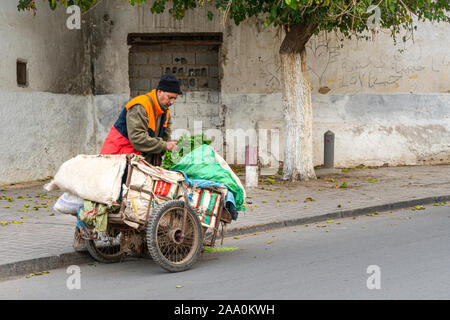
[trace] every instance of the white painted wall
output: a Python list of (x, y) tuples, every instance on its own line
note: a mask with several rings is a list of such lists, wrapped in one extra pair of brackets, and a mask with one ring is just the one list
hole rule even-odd
[[(62, 162), (80, 153), (96, 153), (129, 96), (127, 34), (132, 33), (161, 32), (222, 32), (224, 40), (220, 53), (221, 93), (194, 92), (181, 96), (172, 110), (175, 127), (193, 131), (195, 120), (201, 120), (204, 132), (209, 129), (224, 132), (228, 129), (280, 128), (280, 154), (282, 158), (284, 113), (281, 109), (280, 79), (278, 50), (283, 34), (274, 28), (265, 28), (259, 20), (253, 19), (238, 26), (229, 21), (223, 26), (219, 15), (212, 22), (204, 18), (209, 8), (201, 8), (187, 13), (186, 20), (175, 21), (167, 15), (151, 15), (149, 6), (133, 7), (120, 0), (107, 0), (83, 17), (83, 30), (67, 30), (64, 25), (68, 16), (63, 7), (52, 13), (46, 3), (38, 1), (38, 15), (16, 11), (16, 0), (4, 0), (0, 5), (0, 38), (2, 42), (0, 53), (0, 115), (2, 120), (0, 150), (0, 183), (38, 179), (53, 174)], [(314, 166), (323, 162), (323, 133), (330, 129), (336, 133), (335, 166), (434, 163), (450, 162), (449, 60), (448, 25), (419, 24), (419, 29), (414, 35), (415, 41), (395, 47), (389, 37), (380, 34), (374, 41), (339, 40), (339, 36), (322, 33), (311, 39), (307, 46), (313, 104)], [(22, 88), (16, 85), (16, 62), (17, 58), (28, 60), (30, 87)]]
[[(38, 13), (34, 17), (32, 12), (18, 12), (16, 0), (2, 0), (0, 6), (0, 37), (1, 41), (0, 60), (0, 137), (0, 183), (8, 183), (33, 180), (53, 175), (62, 162), (80, 153), (93, 152), (94, 131), (92, 119), (93, 102), (91, 96), (76, 95), (86, 90), (85, 84), (89, 82), (83, 75), (84, 69), (84, 51), (81, 39), (81, 31), (66, 29), (65, 24), (68, 16), (62, 7), (52, 13), (45, 2), (37, 1)], [(28, 67), (28, 87), (18, 87), (16, 80), (16, 59), (26, 60)]]
[[(41, 1), (37, 2), (38, 11), (35, 17), (32, 12), (17, 11), (17, 0), (2, 0), (0, 6), (0, 37), (1, 41), (0, 60), (0, 89), (6, 91), (67, 93), (78, 94), (83, 92), (84, 81), (82, 76), (85, 69), (81, 34), (81, 30), (70, 30), (66, 28), (67, 15), (64, 8), (59, 8), (53, 12), (48, 8), (48, 4)], [(16, 59), (23, 59), (28, 63), (29, 86), (25, 88), (17, 86), (16, 77)]]
[(317, 93), (322, 86), (330, 89), (329, 94), (378, 93), (449, 93), (450, 87), (449, 69), (450, 61), (450, 47), (448, 35), (450, 28), (449, 23), (417, 23), (418, 29), (413, 35), (404, 33), (409, 40), (405, 42), (401, 41), (402, 35), (398, 36), (398, 42), (395, 46), (393, 39), (385, 32), (381, 32), (372, 40), (343, 40), (336, 34), (322, 32), (308, 42), (307, 49), (310, 79), (313, 85), (313, 91)]
[(0, 182), (7, 183), (35, 180), (53, 175), (62, 162), (80, 153), (94, 152), (89, 146), (92, 142), (94, 132), (91, 119), (92, 98), (88, 96), (75, 96), (38, 92), (27, 92), (25, 93), (0, 91), (0, 116), (2, 120), (0, 146)]

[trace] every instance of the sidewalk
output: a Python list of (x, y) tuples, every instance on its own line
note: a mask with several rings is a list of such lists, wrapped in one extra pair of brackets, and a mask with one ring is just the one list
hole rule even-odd
[[(286, 226), (311, 223), (395, 209), (447, 201), (450, 206), (450, 165), (420, 166), (347, 169), (316, 169), (318, 180), (303, 182), (282, 182), (279, 176), (261, 176), (260, 187), (246, 190), (252, 203), (245, 213), (240, 213), (238, 220), (228, 225), (226, 236), (264, 231), (268, 229)], [(93, 261), (87, 252), (74, 252), (72, 247), (75, 221), (73, 216), (60, 214), (53, 211), (53, 206), (62, 192), (46, 192), (43, 188), (43, 182), (0, 187), (0, 280), (12, 276), (18, 276), (65, 266)], [(244, 182), (246, 177), (240, 175)]]

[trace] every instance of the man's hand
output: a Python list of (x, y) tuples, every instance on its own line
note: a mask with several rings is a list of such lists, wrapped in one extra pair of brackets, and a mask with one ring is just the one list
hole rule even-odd
[(177, 141), (168, 141), (167, 143), (166, 141), (167, 150), (169, 151), (173, 151), (175, 148), (177, 144)]

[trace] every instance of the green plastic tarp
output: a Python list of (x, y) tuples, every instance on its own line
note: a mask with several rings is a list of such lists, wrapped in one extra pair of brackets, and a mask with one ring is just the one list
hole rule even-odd
[(179, 170), (184, 172), (189, 179), (198, 179), (209, 180), (226, 186), (232, 193), (235, 199), (237, 211), (246, 211), (243, 205), (246, 195), (245, 190), (240, 181), (222, 157), (215, 152), (213, 148), (207, 145), (201, 145), (185, 156), (175, 165), (170, 168), (170, 170)]

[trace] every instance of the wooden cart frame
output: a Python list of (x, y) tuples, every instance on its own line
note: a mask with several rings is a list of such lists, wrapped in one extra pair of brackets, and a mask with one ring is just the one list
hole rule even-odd
[[(222, 224), (222, 244), (224, 235), (224, 227), (232, 221), (231, 215), (226, 208), (225, 203), (225, 197), (219, 189), (212, 187), (210, 188), (202, 188), (202, 190), (207, 190), (221, 194), (219, 206), (217, 212), (212, 214), (210, 218), (215, 217), (215, 225), (209, 228), (213, 232), (208, 232), (208, 228), (203, 225), (202, 232), (202, 244), (208, 246), (215, 246), (220, 226)], [(124, 210), (127, 207), (123, 198), (119, 209), (117, 213), (108, 213), (108, 225), (113, 228), (121, 230), (142, 232), (147, 228), (147, 223), (140, 223), (139, 227), (135, 229), (124, 223)], [(148, 194), (150, 196), (147, 215), (149, 219), (154, 209), (151, 204), (155, 197), (160, 201), (174, 200), (143, 189), (130, 186), (131, 178), (133, 173), (134, 167), (131, 163), (131, 160), (135, 155), (127, 155), (127, 166), (128, 170), (125, 182), (125, 185), (128, 189)], [(199, 212), (189, 204), (187, 193), (187, 185), (184, 181), (178, 183), (178, 188), (182, 188), (183, 192), (183, 199), (178, 198), (177, 200), (183, 200), (185, 204), (183, 221), (183, 232), (185, 225), (188, 208), (188, 206), (196, 212), (198, 218)], [(165, 181), (165, 180), (158, 177), (159, 180)], [(119, 204), (115, 204), (116, 208), (120, 205)]]

